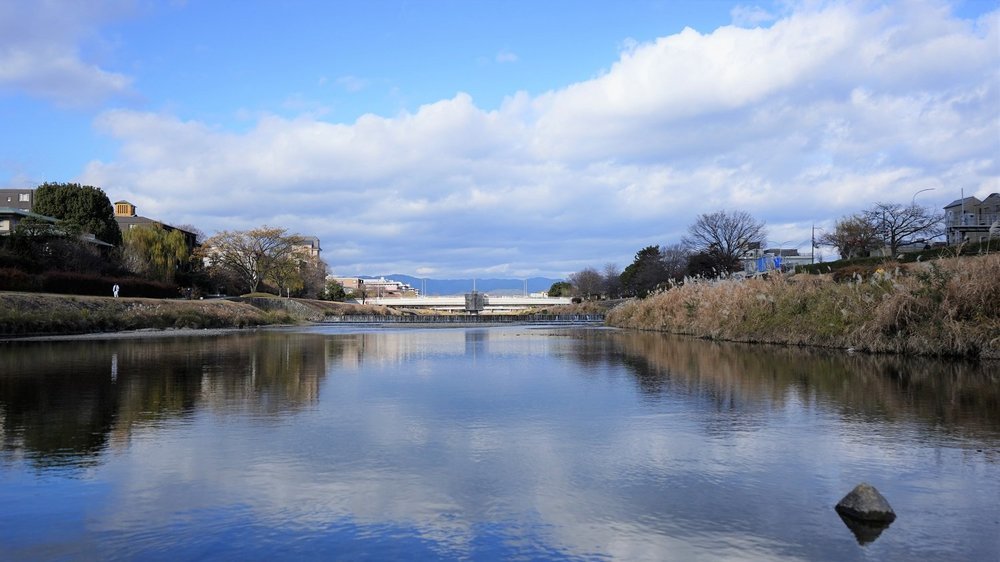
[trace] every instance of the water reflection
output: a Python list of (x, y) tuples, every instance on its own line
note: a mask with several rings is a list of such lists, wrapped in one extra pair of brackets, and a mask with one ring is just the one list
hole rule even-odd
[(838, 513), (845, 526), (850, 530), (855, 537), (858, 543), (863, 546), (873, 542), (892, 524), (887, 522), (867, 521), (858, 519)]
[(241, 411), (267, 416), (294, 412), (317, 402), (319, 385), (326, 371), (326, 356), (340, 358), (342, 343), (319, 336), (274, 334), (71, 343), (64, 342), (9, 344), (0, 347), (0, 408), (3, 450), (6, 456), (24, 456), (37, 465), (89, 465), (111, 444), (126, 445), (134, 427), (188, 417), (200, 409), (226, 414)]
[(678, 393), (705, 398), (718, 412), (738, 411), (743, 418), (755, 412), (780, 410), (792, 402), (829, 407), (849, 420), (859, 422), (880, 422), (919, 421), (927, 428), (964, 438), (985, 439), (992, 443), (1000, 434), (1000, 371), (995, 364), (887, 355), (865, 355), (803, 348), (710, 342), (689, 338), (637, 332), (581, 332), (576, 335), (590, 352), (573, 356), (582, 363), (623, 361), (634, 375), (639, 390), (650, 399), (674, 396)]
[[(60, 558), (45, 552), (81, 552), (80, 543), (94, 546), (93, 557), (262, 558), (319, 556), (347, 559), (613, 559), (620, 560), (989, 558), (1000, 550), (989, 517), (998, 493), (1000, 428), (997, 375), (982, 366), (735, 345), (601, 329), (522, 328), (346, 331), (338, 327), (209, 338), (0, 345), (0, 426), (4, 446), (0, 499), (5, 505), (30, 505), (33, 489), (54, 506), (41, 513), (20, 507), (0, 515), (0, 540), (17, 558)], [(901, 519), (863, 550), (832, 508), (837, 499), (861, 480), (872, 480), (891, 501)], [(23, 466), (99, 483), (73, 487), (20, 472)]]

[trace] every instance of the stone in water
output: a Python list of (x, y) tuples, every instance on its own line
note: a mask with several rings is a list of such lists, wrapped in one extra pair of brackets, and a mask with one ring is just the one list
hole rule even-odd
[(836, 509), (839, 514), (864, 521), (888, 523), (892, 522), (896, 517), (895, 513), (885, 498), (872, 486), (866, 483), (860, 483), (836, 505)]

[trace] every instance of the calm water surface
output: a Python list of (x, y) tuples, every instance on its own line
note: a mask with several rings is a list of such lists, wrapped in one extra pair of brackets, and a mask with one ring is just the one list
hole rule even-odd
[[(217, 336), (0, 344), (0, 558), (17, 560), (94, 559), (175, 560), (227, 559), (456, 560), (996, 560), (1000, 558), (1000, 374), (994, 366), (735, 345), (595, 328), (530, 328), (367, 329), (338, 326)], [(841, 496), (862, 480), (879, 487), (899, 516), (889, 528), (856, 536), (832, 509)]]

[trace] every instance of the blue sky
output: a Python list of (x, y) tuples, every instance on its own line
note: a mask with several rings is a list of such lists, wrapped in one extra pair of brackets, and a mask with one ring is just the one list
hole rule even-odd
[(29, 1), (7, 0), (0, 10), (0, 187), (24, 187), (47, 181), (78, 181), (102, 187), (113, 200), (130, 199), (144, 215), (213, 232), (269, 224), (322, 238), (325, 259), (338, 275), (404, 273), (427, 277), (564, 275), (587, 266), (625, 265), (645, 245), (675, 243), (699, 213), (742, 208), (767, 222), (772, 243), (806, 248), (812, 223), (821, 228), (876, 201), (908, 202), (921, 188), (920, 202), (938, 207), (960, 195), (1000, 192), (1000, 16), (997, 1), (780, 2), (477, 2)]

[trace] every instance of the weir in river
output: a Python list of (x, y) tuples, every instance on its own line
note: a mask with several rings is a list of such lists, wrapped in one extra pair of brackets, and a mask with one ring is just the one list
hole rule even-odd
[(405, 315), (401, 316), (381, 315), (326, 316), (322, 323), (379, 324), (523, 324), (530, 323), (549, 324), (553, 323), (564, 324), (603, 324), (605, 318), (604, 314), (520, 315), (480, 314), (476, 315)]

